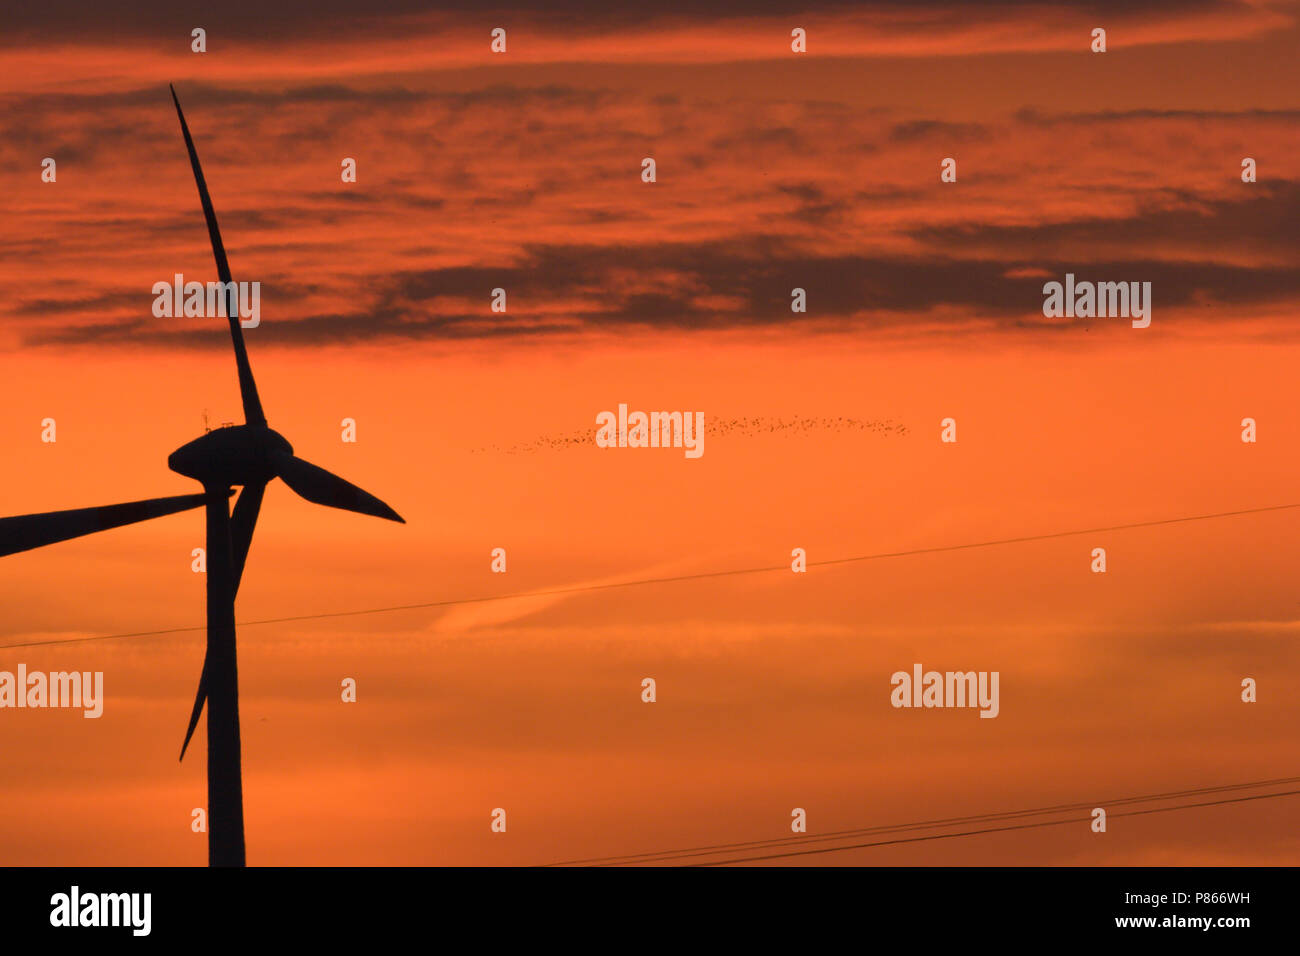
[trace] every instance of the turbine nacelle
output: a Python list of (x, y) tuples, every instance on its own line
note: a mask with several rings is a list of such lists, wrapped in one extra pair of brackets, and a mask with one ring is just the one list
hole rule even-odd
[(279, 461), (294, 454), (292, 446), (282, 435), (264, 425), (239, 425), (216, 429), (184, 445), (169, 456), (168, 465), (171, 470), (209, 486), (226, 487), (233, 485), (248, 486), (254, 484), (264, 484), (279, 473)]

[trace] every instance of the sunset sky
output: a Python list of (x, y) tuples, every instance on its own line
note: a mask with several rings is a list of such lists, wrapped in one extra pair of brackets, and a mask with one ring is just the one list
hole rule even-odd
[[(795, 546), (813, 562), (1299, 502), (1300, 4), (1251, 0), (1172, 3), (656, 3), (617, 13), (589, 0), (557, 0), (544, 15), (489, 3), (317, 2), (138, 3), (130, 12), (58, 0), (25, 10), (0, 33), (0, 516), (199, 491), (165, 464), (171, 450), (242, 413), (225, 320), (154, 317), (154, 282), (217, 277), (167, 83), (174, 83), (202, 159), (235, 279), (262, 283), (260, 327), (244, 332), (268, 420), (302, 455), (377, 494), (405, 517), (405, 527), (308, 504), (277, 482), (268, 491), (235, 612), (241, 623), (788, 564)], [(821, 567), (241, 627), (238, 648), (249, 864), (533, 864), (789, 836), (794, 806), (816, 833), (1292, 776), (1300, 771), (1299, 510)], [(0, 559), (0, 645), (0, 669), (104, 671), (106, 713), (0, 709), (0, 865), (204, 864), (208, 846), (189, 818), (205, 801), (205, 734), (176, 762), (203, 659), (202, 631), (77, 641), (202, 625), (205, 580), (189, 568), (204, 527), (197, 510)], [(793, 859), (811, 864), (1293, 864), (1300, 849), (1300, 798), (1123, 819), (1096, 835), (1083, 824)], [(889, 675), (918, 663), (937, 670), (999, 670), (1002, 713), (891, 708)], [(705, 453), (595, 447), (595, 415), (618, 408), (703, 411)], [(1042, 285), (1065, 276), (1153, 284), (1150, 328), (1119, 318), (1044, 319)], [(1108, 573), (1090, 572), (1092, 548), (1107, 548)], [(807, 289), (808, 313), (791, 314), (793, 287)], [(494, 547), (507, 549), (508, 573), (489, 572)], [(1240, 701), (1242, 678), (1258, 680), (1258, 703)], [(641, 703), (642, 678), (657, 679), (658, 702)], [(939, 181), (944, 157), (957, 159), (957, 183)], [(507, 29), (507, 52), (490, 52), (492, 28)], [(793, 28), (807, 30), (807, 54), (790, 52)], [(940, 443), (940, 420), (952, 417), (959, 441)], [(1089, 51), (1093, 28), (1107, 30), (1107, 53)], [(193, 28), (206, 29), (207, 53), (190, 52)], [(1257, 160), (1258, 182), (1241, 181), (1242, 158)], [(1244, 417), (1258, 422), (1258, 442), (1240, 441)], [(340, 181), (342, 158), (356, 159), (357, 182)], [(357, 680), (357, 703), (339, 700), (345, 677)], [(495, 807), (509, 816), (505, 835), (488, 828)]]

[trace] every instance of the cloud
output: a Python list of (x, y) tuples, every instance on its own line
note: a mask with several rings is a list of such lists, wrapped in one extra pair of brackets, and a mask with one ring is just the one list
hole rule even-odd
[[(1300, 180), (1285, 180), (1243, 185), (1238, 198), (1204, 197), (1189, 193), (1159, 200), (1147, 199), (1139, 212), (1129, 216), (1078, 218), (1027, 225), (976, 223), (965, 225), (924, 226), (911, 230), (911, 236), (935, 248), (970, 247), (981, 256), (1006, 256), (1028, 262), (1037, 259), (1076, 257), (1083, 262), (1096, 257), (1098, 250), (1133, 249), (1159, 250), (1170, 258), (1188, 258), (1188, 250), (1198, 250), (1205, 258), (1213, 258), (1217, 250), (1234, 247), (1267, 255), (1289, 254), (1293, 262), (1300, 251), (1300, 232), (1293, 227), (1300, 218)], [(1263, 285), (1276, 290), (1290, 288), (1286, 283), (1277, 284), (1260, 272)], [(1237, 289), (1235, 294), (1248, 295), (1248, 289)]]
[[(259, 344), (289, 346), (336, 342), (546, 338), (642, 329), (871, 329), (918, 336), (982, 329), (1055, 333), (1066, 326), (1041, 320), (1041, 282), (1064, 273), (1152, 282), (1165, 319), (1226, 321), (1253, 309), (1281, 315), (1297, 301), (1294, 274), (1300, 183), (1287, 152), (1297, 111), (1283, 109), (1147, 108), (1137, 96), (1092, 113), (1008, 100), (967, 115), (943, 107), (906, 111), (841, 88), (799, 89), (804, 68), (787, 66), (768, 87), (751, 90), (706, 83), (672, 92), (620, 81), (614, 71), (516, 69), (449, 83), (395, 69), (367, 78), (343, 69), (326, 80), (288, 72), (266, 81), (228, 78), (218, 70), (180, 84), (236, 278), (264, 285)], [(10, 317), (0, 347), (156, 344), (176, 348), (225, 348), (224, 330), (210, 321), (154, 320), (149, 289), (178, 272), (203, 282), (216, 276), (166, 86), (123, 79), (121, 83), (0, 95), (18, 133), (0, 142), (0, 186), (11, 199), (0, 291)], [(881, 10), (919, 32), (948, 30), (938, 3)], [(1237, 164), (1247, 148), (1260, 158), (1261, 182), (1243, 185)], [(54, 154), (60, 163), (58, 185), (37, 182), (39, 157)], [(959, 158), (959, 183), (939, 183), (938, 159)], [(509, 312), (490, 313), (487, 300), (495, 287), (508, 290)], [(649, 154), (658, 160), (658, 183), (640, 182), (640, 161)], [(358, 183), (338, 181), (342, 156), (358, 159)], [(1176, 15), (1160, 4), (1133, 8), (1133, 14), (1156, 19)], [(809, 312), (790, 312), (791, 289), (808, 290)], [(1179, 9), (1200, 17), (1236, 8), (1207, 3)], [(970, 17), (975, 24), (1005, 15), (991, 4)], [(298, 56), (314, 35), (309, 28), (286, 52)]]
[(892, 141), (901, 143), (927, 139), (967, 139), (986, 135), (987, 129), (984, 125), (976, 123), (955, 123), (932, 120), (918, 120), (896, 124), (890, 129), (889, 137)]
[(346, 0), (294, 1), (272, 5), (244, 0), (213, 6), (192, 0), (144, 0), (128, 19), (111, 5), (86, 5), (75, 0), (55, 0), (25, 7), (8, 21), (0, 44), (9, 49), (11, 70), (29, 86), (67, 87), (66, 77), (41, 77), (29, 68), (52, 48), (97, 80), (113, 85), (131, 77), (160, 80), (196, 70), (190, 31), (201, 26), (209, 36), (202, 72), (238, 80), (304, 77), (374, 76), (399, 72), (435, 72), (488, 65), (488, 30), (508, 24), (512, 64), (636, 62), (715, 63), (788, 57), (792, 15), (810, 31), (810, 54), (845, 57), (929, 57), (1074, 50), (1099, 20), (1104, 20), (1115, 45), (1125, 48), (1197, 42), (1223, 43), (1293, 26), (1295, 14), (1285, 5), (1243, 0), (1126, 3), (1104, 0), (1058, 3), (1006, 1), (956, 4), (949, 0), (921, 0), (865, 5), (848, 0), (819, 0), (793, 11), (778, 0), (723, 0), (612, 5), (586, 0), (558, 0), (541, 11), (513, 0), (451, 0), (432, 9), (416, 0), (385, 0), (360, 7)]
[[(814, 329), (889, 326), (952, 308), (940, 327), (958, 328), (975, 320), (994, 319), (1002, 328), (1062, 328), (1068, 320), (1046, 320), (1041, 316), (1042, 280), (1037, 274), (1009, 269), (1005, 261), (933, 257), (908, 259), (861, 256), (821, 257), (756, 239), (754, 249), (765, 247), (763, 256), (730, 244), (676, 244), (612, 249), (600, 246), (549, 246), (532, 248), (523, 263), (500, 269), (458, 268), (389, 275), (378, 282), (378, 296), (354, 310), (263, 323), (256, 334), (259, 346), (292, 345), (392, 339), (513, 338), (637, 328), (696, 330), (804, 323)], [(1158, 309), (1285, 302), (1300, 296), (1300, 275), (1292, 268), (1249, 268), (1198, 261), (1173, 262), (1154, 259), (1039, 258), (1031, 264), (1057, 278), (1068, 272), (1097, 281), (1150, 281)], [(120, 344), (227, 347), (216, 327), (169, 329), (155, 320), (34, 329), (23, 337), (27, 345)], [(489, 314), (485, 294), (495, 281), (514, 291), (517, 311), (505, 316)], [(635, 267), (673, 278), (674, 289), (642, 289), (624, 274)], [(438, 299), (460, 296), (483, 299), (482, 311), (436, 311)], [(582, 312), (550, 313), (538, 307), (580, 296), (595, 288)], [(790, 313), (790, 289), (806, 288), (810, 312), (803, 317)], [(736, 297), (734, 308), (699, 303), (705, 293)], [(1074, 319), (1076, 326), (1096, 324), (1096, 320)]]

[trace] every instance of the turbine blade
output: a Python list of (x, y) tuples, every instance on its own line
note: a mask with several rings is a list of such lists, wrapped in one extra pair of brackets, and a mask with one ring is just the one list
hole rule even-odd
[(206, 653), (196, 697), (191, 716), (180, 754), (179, 760), (182, 761), (201, 714), (207, 694), (207, 681), (208, 661)]
[[(230, 270), (214, 210), (193, 141), (173, 86), (169, 85), (176, 108), (198, 189), (215, 258), (220, 282), (228, 284), (232, 282)], [(232, 338), (246, 423), (252, 425), (266, 425), (266, 420), (260, 401), (243, 339), (237, 308), (232, 308), (227, 295), (225, 305)]]
[(202, 494), (158, 498), (119, 504), (38, 514), (0, 518), (0, 557), (58, 542), (202, 506), (206, 499)]
[[(253, 532), (263, 498), (266, 482), (245, 486), (237, 501), (231, 521), (232, 567), (234, 592), (237, 593), (250, 546)], [(196, 697), (180, 754), (182, 761), (201, 715), (207, 694), (207, 677), (208, 661), (206, 653)]]
[(237, 594), (264, 494), (266, 482), (246, 485), (241, 492), (235, 506), (231, 520), (231, 531), (233, 586)]
[(362, 489), (327, 471), (296, 456), (282, 454), (277, 457), (278, 475), (294, 491), (306, 500), (319, 504), (404, 523), (404, 519), (385, 503)]

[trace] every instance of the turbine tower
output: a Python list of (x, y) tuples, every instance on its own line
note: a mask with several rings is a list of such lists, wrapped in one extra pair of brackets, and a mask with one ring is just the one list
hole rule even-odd
[[(167, 497), (114, 505), (0, 519), (0, 556), (202, 506), (206, 513), (206, 557), (207, 647), (198, 689), (181, 752), (182, 760), (206, 701), (208, 708), (208, 812), (209, 864), (213, 866), (244, 866), (245, 860), (236, 643), (234, 604), (267, 484), (277, 477), (307, 501), (404, 523), (403, 519), (384, 502), (337, 476), (294, 455), (290, 443), (267, 425), (246, 351), (228, 261), (195, 146), (173, 87), (171, 91), (193, 171), (224, 295), (225, 310), (233, 344), (245, 424), (212, 430), (170, 454), (168, 468), (203, 484), (203, 494)], [(242, 487), (232, 513), (228, 504), (234, 486)]]

